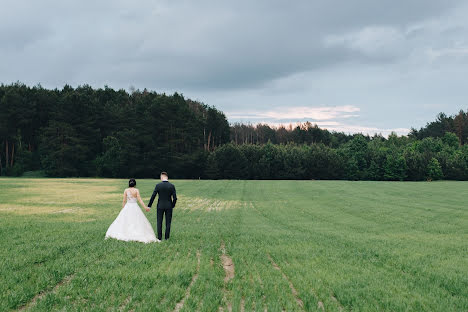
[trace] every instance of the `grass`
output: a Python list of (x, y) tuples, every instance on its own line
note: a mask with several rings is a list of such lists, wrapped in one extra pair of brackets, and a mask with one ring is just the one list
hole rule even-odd
[[(468, 311), (468, 227), (467, 182), (443, 182), (421, 183), (401, 182), (291, 181), (174, 181), (180, 199), (174, 213), (171, 241), (149, 245), (104, 239), (105, 232), (120, 210), (122, 193), (128, 181), (108, 179), (20, 179), (2, 178), (0, 182), (0, 311), (19, 310), (44, 311), (56, 310), (79, 311), (172, 311), (176, 308), (182, 311), (253, 311), (316, 311)], [(156, 181), (138, 180), (138, 186), (146, 203)], [(152, 210), (148, 215), (150, 222), (155, 225), (156, 213)]]

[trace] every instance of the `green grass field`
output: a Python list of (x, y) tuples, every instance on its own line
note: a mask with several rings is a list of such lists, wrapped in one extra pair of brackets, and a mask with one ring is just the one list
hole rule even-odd
[[(104, 240), (104, 234), (120, 210), (123, 190), (127, 185), (127, 180), (95, 179), (6, 179), (0, 179), (0, 277), (0, 310), (65, 311), (253, 311), (468, 311), (468, 182), (437, 182), (427, 183), (393, 182), (301, 181), (173, 181), (178, 191), (179, 201), (174, 213), (172, 239), (159, 245)], [(137, 180), (137, 185), (147, 203), (156, 180)], [(147, 215), (154, 227), (157, 213), (153, 210)]]

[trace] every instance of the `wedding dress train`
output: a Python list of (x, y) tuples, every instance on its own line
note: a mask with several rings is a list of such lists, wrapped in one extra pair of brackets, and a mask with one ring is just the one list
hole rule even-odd
[(127, 191), (127, 202), (126, 204), (112, 224), (111, 224), (106, 233), (105, 238), (113, 238), (124, 241), (135, 241), (147, 243), (154, 242), (161, 242), (156, 237), (153, 229), (150, 223), (140, 208), (137, 203), (137, 198), (133, 197), (130, 191)]

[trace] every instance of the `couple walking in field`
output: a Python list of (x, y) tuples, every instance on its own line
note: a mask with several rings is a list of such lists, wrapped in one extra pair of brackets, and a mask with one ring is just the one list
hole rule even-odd
[[(137, 241), (146, 243), (155, 242), (161, 242), (162, 238), (162, 228), (163, 218), (165, 215), (165, 239), (168, 240), (170, 236), (171, 225), (173, 208), (175, 207), (177, 200), (176, 190), (174, 185), (168, 181), (168, 173), (162, 172), (160, 176), (161, 182), (156, 185), (147, 207), (141, 198), (139, 190), (135, 187), (136, 183), (135, 179), (129, 179), (129, 188), (125, 189), (123, 196), (122, 210), (106, 232), (106, 238), (113, 238), (125, 241)], [(150, 223), (139, 207), (137, 201), (149, 212), (156, 196), (158, 194), (157, 211), (157, 239)]]

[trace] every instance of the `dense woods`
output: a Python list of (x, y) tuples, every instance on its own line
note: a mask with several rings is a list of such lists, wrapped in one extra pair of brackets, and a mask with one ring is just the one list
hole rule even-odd
[(214, 108), (197, 102), (184, 99), (183, 95), (175, 94), (170, 96), (147, 91), (135, 91), (130, 94), (123, 90), (103, 89), (94, 89), (88, 86), (73, 88), (67, 85), (61, 90), (48, 90), (39, 86), (31, 88), (21, 84), (0, 86), (0, 132), (2, 156), (0, 169), (2, 175), (21, 175), (24, 171), (43, 170), (47, 176), (63, 177), (67, 176), (146, 177), (153, 177), (162, 170), (167, 170), (177, 176), (192, 178), (202, 176), (208, 152), (229, 141), (229, 125), (224, 114)]
[(430, 137), (438, 137), (440, 138), (444, 136), (446, 132), (451, 132), (456, 134), (461, 145), (468, 143), (468, 109), (465, 113), (462, 109), (458, 113), (452, 116), (448, 116), (444, 113), (440, 113), (435, 121), (429, 123), (424, 127), (419, 130), (411, 129), (410, 136), (419, 139)]
[(328, 131), (310, 123), (276, 128), (264, 124), (256, 125), (235, 124), (230, 126), (224, 114), (215, 108), (186, 98), (179, 94), (168, 95), (144, 90), (127, 91), (108, 88), (94, 89), (89, 86), (48, 90), (40, 86), (30, 87), (17, 83), (0, 87), (0, 175), (20, 176), (25, 172), (42, 172), (48, 176), (156, 177), (161, 170), (169, 171), (172, 177), (183, 178), (240, 179), (325, 179), (374, 180), (434, 180), (441, 179), (468, 180), (468, 112), (461, 111), (452, 117), (440, 113), (435, 121), (418, 130), (412, 129), (408, 136), (389, 135), (388, 139), (378, 134), (372, 137), (359, 134), (351, 135)]

